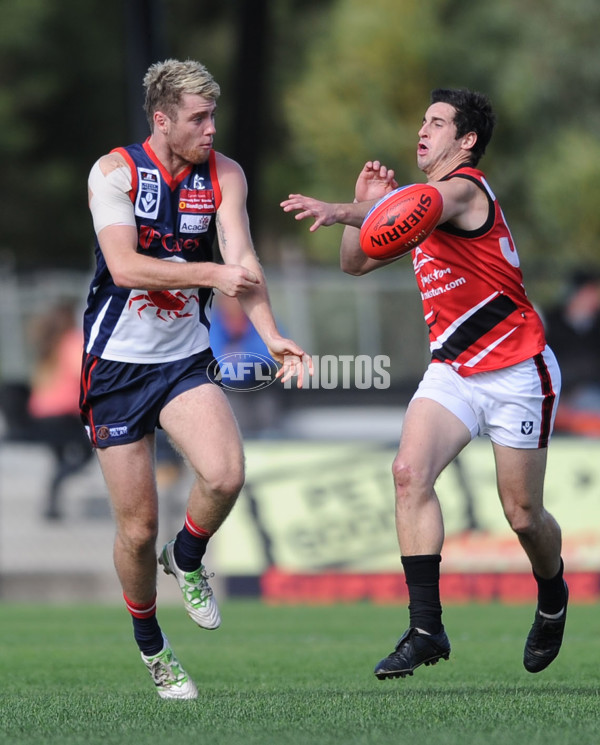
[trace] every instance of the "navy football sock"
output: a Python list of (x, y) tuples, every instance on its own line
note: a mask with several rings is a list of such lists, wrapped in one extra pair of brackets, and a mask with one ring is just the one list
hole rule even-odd
[(164, 643), (162, 632), (158, 623), (156, 616), (156, 595), (151, 603), (147, 604), (136, 604), (129, 600), (125, 594), (123, 595), (128, 610), (131, 615), (133, 624), (134, 636), (140, 650), (145, 656), (151, 656), (157, 654), (162, 651)]
[(177, 534), (173, 549), (175, 560), (177, 565), (182, 571), (189, 572), (197, 570), (200, 566), (205, 553), (209, 539), (211, 534), (194, 523), (188, 512), (186, 516), (185, 524), (181, 531)]

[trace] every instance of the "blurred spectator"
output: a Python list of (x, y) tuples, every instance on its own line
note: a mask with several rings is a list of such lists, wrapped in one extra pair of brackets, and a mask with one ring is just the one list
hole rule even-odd
[[(257, 354), (268, 360), (272, 359), (263, 341), (241, 307), (237, 299), (216, 293), (213, 304), (210, 331), (211, 348), (217, 360), (226, 354)], [(234, 411), (242, 434), (246, 437), (267, 435), (278, 426), (281, 406), (280, 388), (272, 385), (257, 390), (251, 389), (254, 381), (248, 371), (243, 384), (236, 385), (236, 390), (227, 390), (229, 401)], [(265, 364), (264, 374), (268, 376), (270, 371)]]
[(31, 377), (31, 388), (28, 403), (28, 412), (33, 422), (34, 436), (51, 447), (56, 458), (56, 468), (48, 489), (45, 517), (56, 520), (62, 516), (59, 502), (61, 485), (66, 477), (76, 472), (90, 460), (92, 452), (86, 432), (79, 415), (79, 391), (83, 345), (83, 333), (76, 319), (76, 308), (73, 302), (63, 301), (31, 320), (29, 331), (29, 339), (34, 351), (34, 362)]
[(566, 301), (551, 310), (544, 316), (548, 343), (557, 356), (562, 372), (562, 392), (555, 425), (557, 431), (592, 436), (600, 436), (600, 272), (580, 271), (573, 275)]
[(33, 365), (30, 382), (7, 382), (0, 388), (0, 407), (5, 419), (7, 441), (32, 443), (46, 445), (55, 457), (55, 468), (45, 495), (44, 516), (51, 520), (62, 517), (60, 506), (60, 490), (65, 479), (80, 469), (90, 460), (92, 452), (86, 432), (79, 416), (79, 386), (83, 340), (82, 332), (75, 322), (75, 308), (73, 303), (62, 302), (32, 319), (28, 328), (28, 338), (33, 350)]
[(83, 344), (83, 333), (75, 321), (75, 309), (72, 303), (63, 302), (32, 319), (27, 333), (35, 356), (31, 378), (31, 391), (28, 403), (28, 409), (31, 416), (37, 418), (71, 415), (79, 418), (79, 390)]

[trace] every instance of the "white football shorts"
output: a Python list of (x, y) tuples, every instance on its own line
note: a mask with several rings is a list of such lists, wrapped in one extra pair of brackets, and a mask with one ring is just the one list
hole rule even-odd
[(449, 364), (436, 362), (430, 364), (413, 398), (426, 398), (436, 401), (457, 416), (470, 431), (472, 439), (478, 436), (487, 436), (495, 443), (513, 448), (530, 449), (547, 447), (552, 431), (561, 388), (561, 376), (559, 366), (552, 350), (547, 346), (542, 352), (534, 357), (512, 366), (494, 371), (477, 373), (464, 377), (458, 374)]

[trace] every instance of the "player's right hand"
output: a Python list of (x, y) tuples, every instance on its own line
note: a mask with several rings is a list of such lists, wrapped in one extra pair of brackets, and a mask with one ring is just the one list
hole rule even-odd
[(295, 220), (302, 220), (308, 218), (313, 218), (314, 222), (308, 229), (313, 232), (322, 226), (330, 226), (336, 224), (338, 220), (337, 210), (338, 206), (336, 203), (329, 203), (299, 194), (289, 194), (288, 199), (284, 200), (280, 204), (284, 212), (296, 211)]

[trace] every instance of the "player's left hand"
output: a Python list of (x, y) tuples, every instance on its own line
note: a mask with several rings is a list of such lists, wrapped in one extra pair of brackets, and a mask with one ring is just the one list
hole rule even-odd
[(269, 341), (268, 348), (270, 354), (281, 366), (275, 376), (283, 383), (297, 376), (297, 387), (302, 388), (307, 380), (307, 376), (313, 375), (313, 362), (311, 357), (300, 347), (292, 341), (281, 336), (280, 338)]
[(393, 170), (388, 168), (378, 160), (366, 162), (358, 177), (355, 188), (355, 197), (357, 201), (368, 201), (380, 199), (392, 190), (396, 189), (399, 185), (395, 178), (395, 174)]

